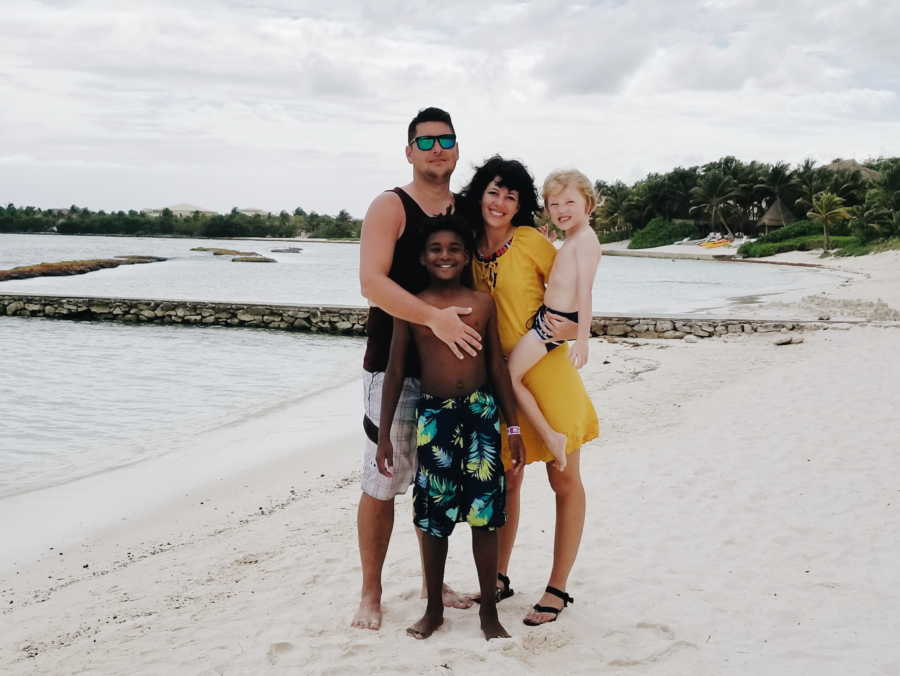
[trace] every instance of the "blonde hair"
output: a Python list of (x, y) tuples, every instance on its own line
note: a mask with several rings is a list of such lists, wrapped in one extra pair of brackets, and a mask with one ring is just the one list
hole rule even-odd
[(591, 181), (580, 171), (573, 169), (555, 170), (548, 175), (543, 184), (542, 195), (545, 207), (549, 196), (557, 193), (569, 186), (573, 186), (584, 197), (587, 204), (587, 214), (592, 213), (597, 205), (598, 199)]

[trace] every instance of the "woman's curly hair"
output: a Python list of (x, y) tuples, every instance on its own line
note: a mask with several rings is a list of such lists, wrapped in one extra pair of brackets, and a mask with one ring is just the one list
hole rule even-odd
[(461, 211), (472, 227), (477, 236), (483, 231), (483, 222), (481, 214), (481, 200), (489, 184), (496, 178), (499, 186), (518, 192), (519, 208), (512, 220), (513, 226), (535, 226), (535, 215), (540, 209), (537, 191), (533, 178), (523, 164), (517, 160), (505, 159), (498, 155), (494, 155), (476, 169), (471, 181), (460, 193)]

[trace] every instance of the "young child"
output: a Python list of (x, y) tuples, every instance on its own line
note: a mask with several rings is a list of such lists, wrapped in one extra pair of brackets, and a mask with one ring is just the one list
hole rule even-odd
[[(412, 339), (421, 361), (421, 393), (417, 408), (418, 467), (414, 487), (414, 522), (423, 534), (424, 573), (427, 590), (427, 606), (424, 616), (406, 631), (417, 640), (429, 637), (443, 622), (442, 588), (448, 538), (457, 522), (468, 522), (472, 528), (473, 550), (481, 592), (480, 620), (485, 639), (509, 637), (497, 615), (495, 587), (498, 570), (498, 545), (496, 529), (506, 523), (504, 469), (500, 456), (499, 405), (507, 424), (514, 471), (521, 471), (523, 454), (516, 418), (515, 398), (499, 340), (492, 296), (464, 286), (463, 280), (468, 280), (472, 246), (470, 233), (451, 216), (432, 218), (420, 260), (429, 275), (429, 286), (418, 296), (435, 307), (464, 306), (473, 310), (461, 318), (482, 335), (483, 349), (475, 356), (460, 360), (426, 327), (395, 319), (390, 355), (383, 386), (381, 429), (390, 429), (401, 390), (405, 358)], [(380, 473), (391, 476), (393, 448), (388, 434), (379, 435), (376, 459)]]
[(569, 356), (573, 366), (580, 368), (588, 362), (590, 327), (592, 316), (592, 286), (601, 254), (599, 242), (589, 223), (589, 218), (596, 205), (595, 192), (588, 178), (576, 169), (552, 172), (543, 183), (543, 195), (545, 208), (553, 224), (565, 233), (565, 241), (556, 256), (545, 291), (544, 302), (535, 315), (532, 328), (520, 339), (509, 356), (509, 370), (520, 411), (529, 417), (556, 460), (553, 464), (562, 472), (566, 466), (567, 436), (552, 428), (544, 416), (535, 398), (523, 383), (523, 376), (547, 353), (565, 342), (552, 340), (547, 321), (547, 314), (564, 317), (578, 324), (577, 338)]

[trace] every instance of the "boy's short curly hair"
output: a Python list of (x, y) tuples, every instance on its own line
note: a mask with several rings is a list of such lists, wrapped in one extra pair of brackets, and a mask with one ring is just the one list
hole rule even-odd
[(429, 217), (423, 221), (422, 230), (421, 251), (424, 251), (428, 240), (434, 233), (442, 231), (449, 231), (458, 235), (463, 243), (466, 252), (471, 256), (474, 252), (475, 246), (474, 235), (472, 229), (465, 220), (455, 213), (447, 213)]
[(552, 171), (545, 179), (542, 190), (542, 197), (546, 208), (548, 197), (557, 193), (569, 186), (574, 187), (585, 199), (587, 206), (587, 213), (592, 213), (596, 207), (598, 200), (594, 187), (586, 175), (574, 169)]

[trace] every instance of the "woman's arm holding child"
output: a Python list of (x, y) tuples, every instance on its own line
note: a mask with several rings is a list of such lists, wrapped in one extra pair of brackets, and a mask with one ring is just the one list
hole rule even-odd
[[(495, 391), (500, 408), (508, 428), (518, 426), (515, 399), (508, 368), (502, 353), (497, 326), (496, 309), (492, 300), (490, 300), (490, 313), (485, 333), (485, 343), (488, 373), (491, 382)], [(524, 465), (524, 452), (520, 435), (507, 433), (513, 469), (513, 473), (521, 471)]]
[(592, 231), (584, 232), (585, 246), (578, 246), (575, 251), (576, 273), (576, 292), (578, 317), (576, 341), (569, 354), (570, 360), (575, 367), (580, 369), (588, 362), (590, 330), (593, 315), (592, 308), (592, 288), (600, 258), (601, 252), (596, 236)]
[(385, 373), (382, 388), (382, 397), (379, 421), (379, 430), (376, 457), (376, 462), (380, 473), (389, 477), (393, 477), (393, 447), (390, 438), (390, 431), (403, 386), (405, 362), (409, 339), (409, 323), (394, 317), (392, 338), (388, 364)]

